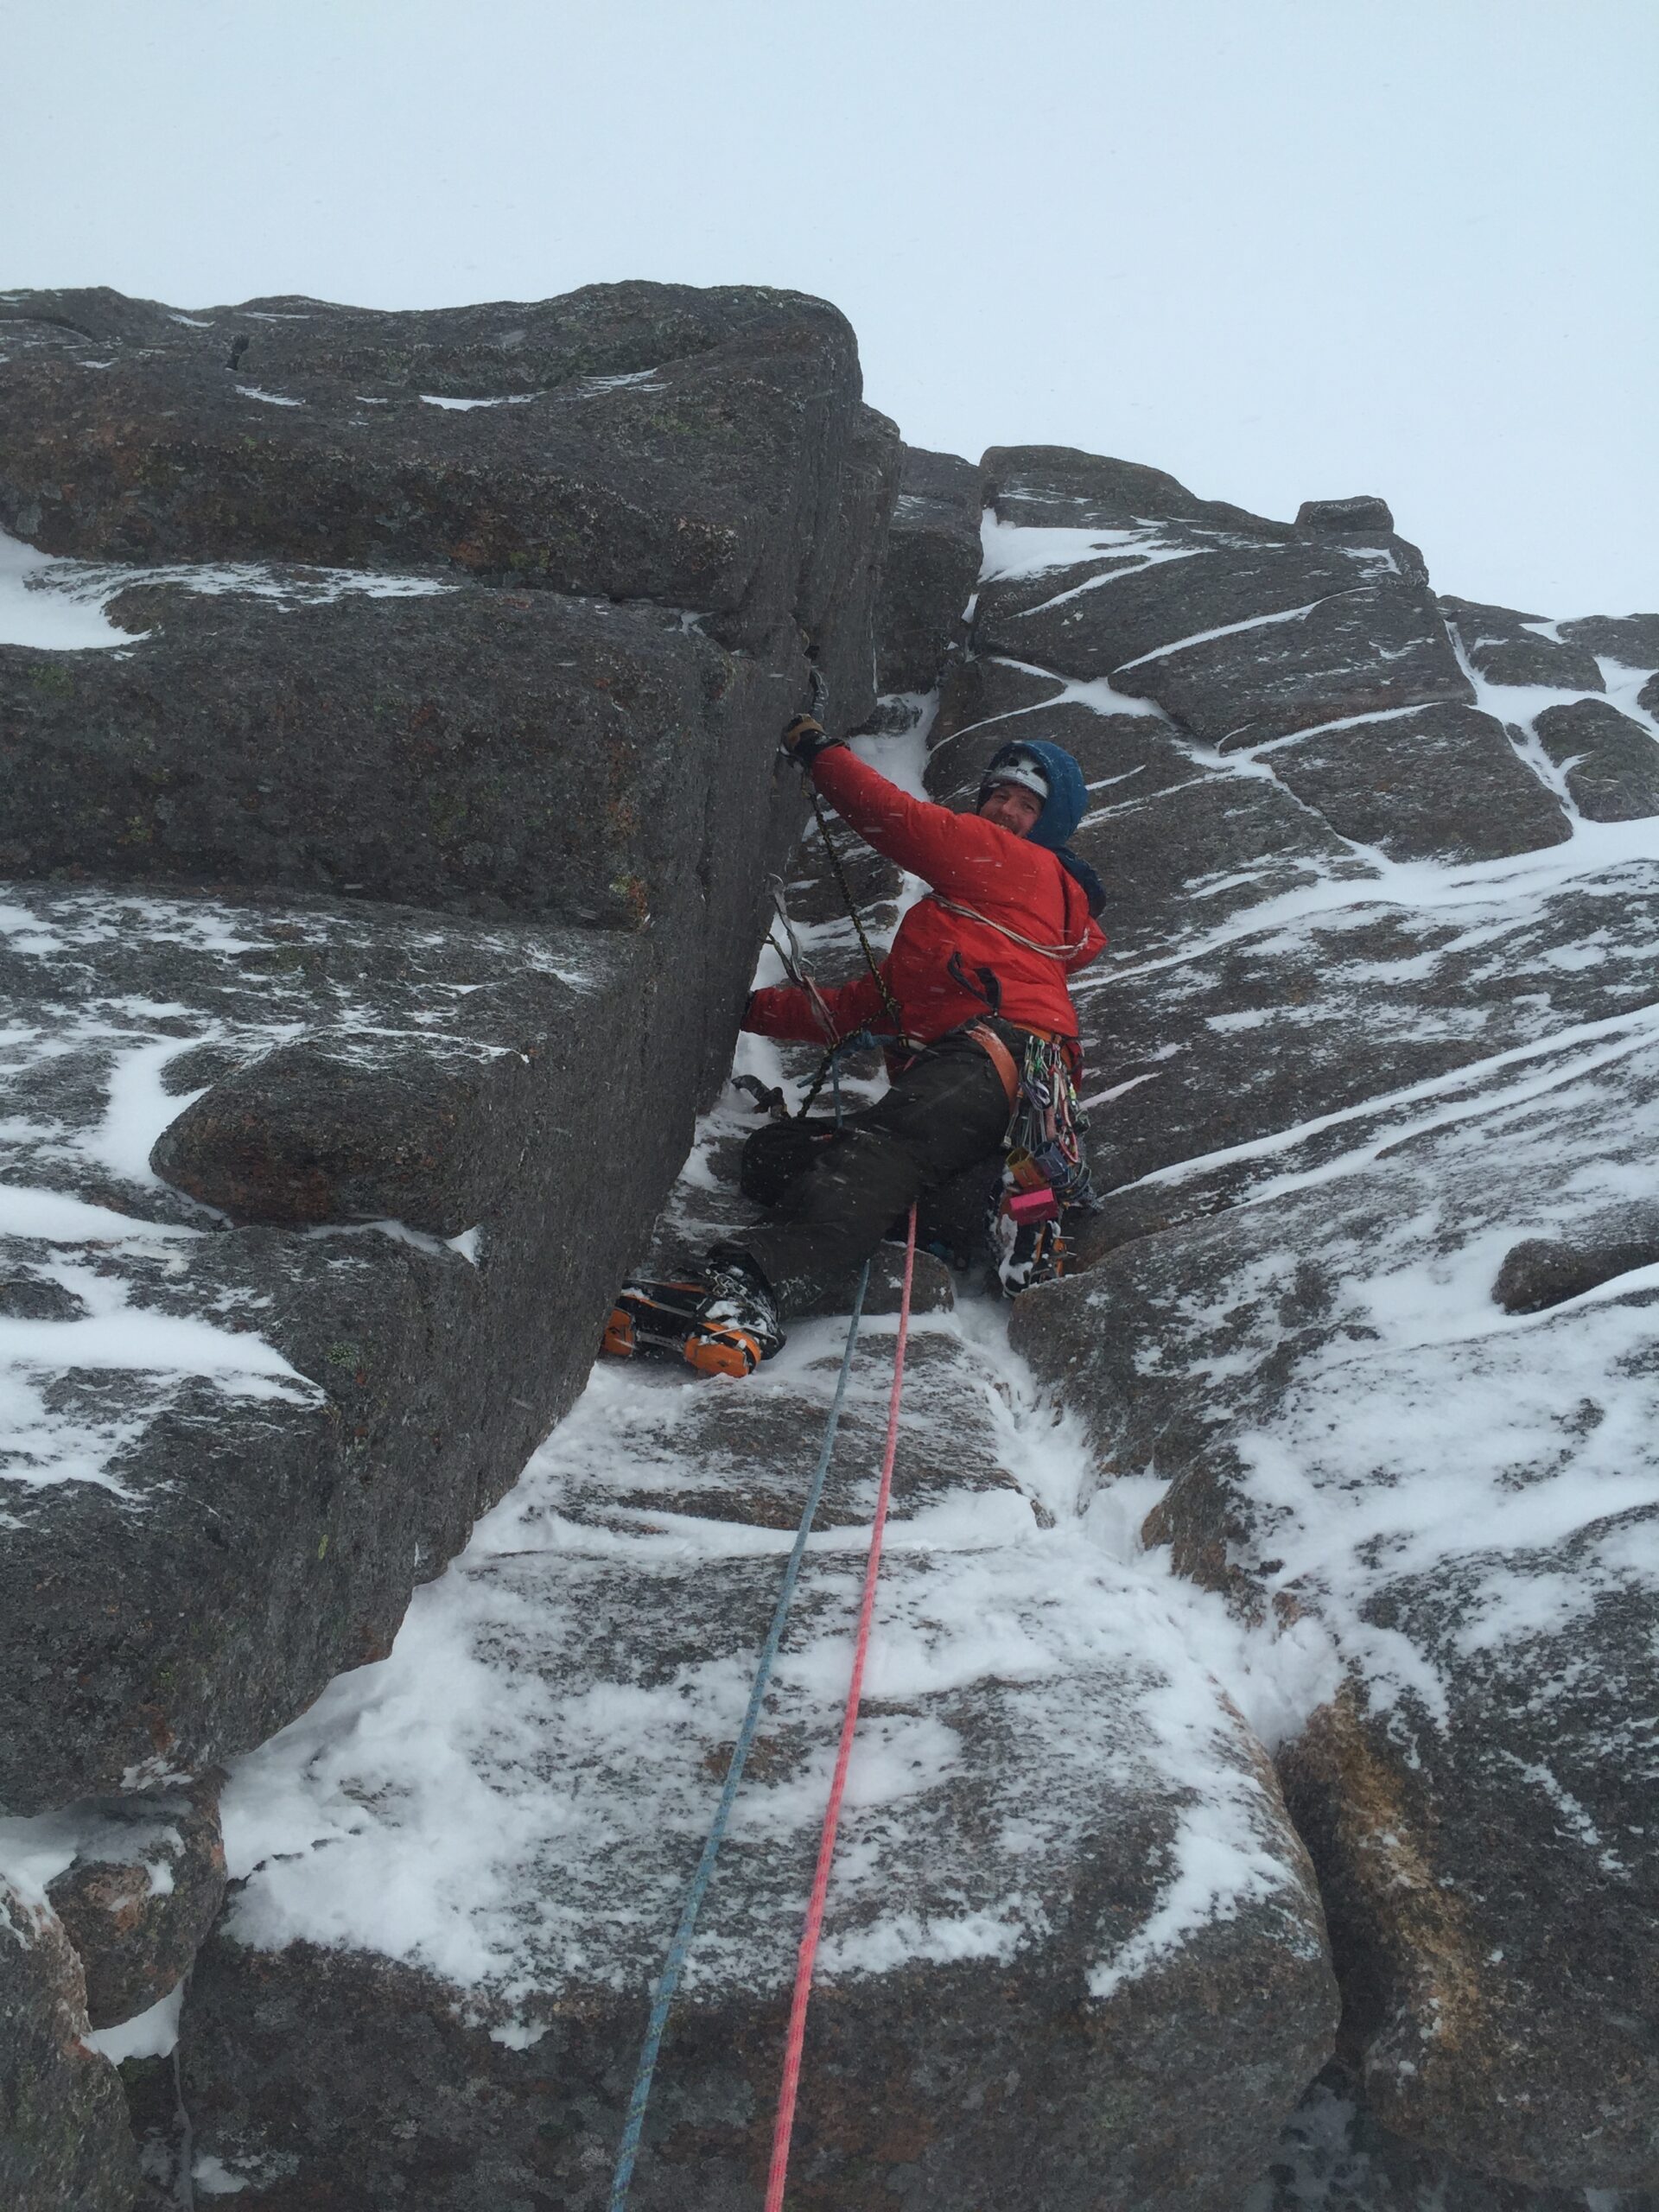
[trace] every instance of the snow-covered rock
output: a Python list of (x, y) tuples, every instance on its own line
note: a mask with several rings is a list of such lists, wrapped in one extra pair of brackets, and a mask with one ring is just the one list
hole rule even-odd
[(618, 1268), (642, 1240), (732, 1046), (770, 869), (782, 864), (800, 820), (799, 791), (772, 766), (782, 712), (805, 699), (809, 649), (830, 676), (837, 727), (868, 706), (872, 597), (899, 458), (893, 427), (861, 406), (852, 334), (834, 308), (791, 294), (609, 287), (534, 307), (383, 316), (287, 301), (194, 318), (103, 291), (7, 300), (0, 517), (35, 542), (0, 543), (0, 706), (4, 863), (21, 878), (3, 913), (9, 1094), (0, 1216), (9, 1518), (0, 1631), (8, 1643), (0, 1802), (17, 1814), (194, 1771), (282, 1726), (341, 1667), (386, 1649), (413, 1582), (436, 1571), (578, 1391)]
[(981, 469), (956, 455), (905, 446), (899, 488), (886, 544), (875, 615), (878, 688), (883, 695), (923, 696), (934, 687), (947, 653), (961, 642), (963, 614), (979, 575), (982, 483)]
[[(645, 949), (631, 935), (464, 924), (397, 908), (274, 900), (260, 904), (16, 886), (3, 912), (11, 1106), (0, 1224), (6, 1233), (9, 1538), (0, 1555), (3, 1769), (0, 1800), (18, 1814), (193, 1771), (271, 1734), (344, 1666), (387, 1648), (412, 1586), (450, 1557), (582, 1385), (617, 1264), (609, 1236), (640, 1235), (684, 1142), (689, 1077), (671, 1065), (651, 1085), (640, 1078), (696, 1002), (654, 993)], [(527, 1060), (521, 1117), (475, 1116), (462, 1132), (474, 1157), (501, 1148), (493, 1171), (475, 1167), (485, 1210), (448, 1241), (351, 1204), (388, 1186), (359, 1182), (308, 1229), (236, 1228), (159, 1180), (149, 1149), (193, 1096), (199, 1108), (289, 1039), (345, 1033), (371, 1067), (383, 1036), (401, 1072), (425, 1042), (435, 1075), (461, 1050)], [(334, 1171), (324, 1099), (311, 1119), (313, 1180)], [(338, 1145), (351, 1138), (353, 1093), (343, 1084), (333, 1096)], [(383, 1148), (410, 1166), (385, 1084)]]
[[(130, 2212), (138, 2183), (137, 2160), (120, 2083), (109, 2060), (88, 2047), (84, 1980), (79, 1959), (35, 1882), (0, 1878), (0, 2201), (15, 2212)], [(19, 1863), (10, 1837), (5, 1839), (10, 1866)]]
[[(0, 855), (9, 874), (43, 878), (65, 870), (167, 887), (283, 887), (469, 913), (663, 933), (692, 926), (717, 961), (737, 930), (751, 957), (755, 884), (722, 864), (728, 836), (783, 859), (798, 818), (796, 793), (771, 778), (780, 700), (805, 696), (806, 664), (791, 634), (765, 661), (725, 652), (679, 611), (442, 580), (248, 564), (178, 564), (136, 586), (135, 571), (67, 561), (41, 566), (13, 599), (22, 626), (62, 607), (103, 606), (111, 620), (103, 651), (0, 644), (0, 760), (8, 785)], [(718, 790), (728, 804), (711, 820), (709, 795)]]
[(161, 2002), (181, 1983), (218, 1913), (226, 1885), (226, 1865), (217, 1808), (221, 1777), (214, 1771), (192, 1784), (106, 1797), (69, 1808), (35, 1831), (43, 1837), (54, 1827), (74, 1854), (70, 1865), (48, 1882), (47, 1895), (86, 1970), (87, 2017), (95, 2030), (116, 2028)]
[[(1653, 1447), (1653, 1148), (1659, 1075), (1651, 979), (1659, 820), (1602, 821), (1582, 778), (1613, 725), (1632, 779), (1659, 762), (1639, 621), (1560, 626), (1574, 653), (1600, 650), (1593, 696), (1582, 667), (1510, 661), (1499, 683), (1462, 648), (1476, 701), (1428, 710), (1484, 725), (1481, 760), (1503, 756), (1503, 775), (1470, 774), (1436, 861), (1392, 857), (1440, 800), (1435, 747), (1378, 774), (1377, 736), (1418, 730), (1416, 708), (1329, 734), (1368, 762), (1371, 829), (1319, 801), (1342, 857), (1296, 840), (1217, 880), (1193, 800), (1249, 778), (1306, 801), (1302, 739), (1217, 753), (1171, 698), (1139, 746), (1154, 791), (1106, 782), (1079, 849), (1119, 885), (1124, 851), (1157, 854), (1147, 911), (1077, 992), (1096, 1068), (1094, 1154), (1115, 1189), (1081, 1241), (1089, 1271), (1020, 1303), (1012, 1338), (1092, 1433), (1100, 1482), (1151, 1485), (1146, 1537), (1273, 1637), (1325, 1639), (1329, 1672), (1279, 1753), (1289, 1802), (1320, 1873), (1344, 1996), (1344, 2044), (1373, 2120), (1427, 2152), (1530, 2188), (1650, 2189), (1659, 2178), (1652, 1925), (1659, 1902), (1649, 1713), (1659, 1606), (1659, 1465)], [(1015, 728), (1050, 735), (1052, 707), (1100, 715), (1093, 779), (1137, 748), (1113, 690), (1027, 664), (1017, 677), (1033, 702), (988, 728), (961, 728), (936, 758), (941, 789), (972, 776), (975, 751)], [(1082, 603), (1105, 639), (1117, 594), (1155, 587), (1157, 567), (1102, 570)], [(1016, 575), (1066, 549), (999, 522), (994, 556)], [(1458, 607), (1459, 626), (1496, 650), (1532, 632), (1496, 636), (1486, 610)]]
[(781, 625), (794, 623), (817, 650), (842, 714), (855, 723), (871, 704), (870, 613), (899, 453), (893, 426), (862, 405), (855, 339), (843, 315), (826, 302), (787, 291), (634, 283), (594, 286), (549, 301), (391, 314), (281, 297), (190, 315), (103, 290), (14, 293), (2, 308), (6, 358), (0, 369), (0, 523), (48, 553), (149, 563), (282, 559), (353, 569), (443, 568), (516, 587), (638, 601), (707, 613), (727, 644), (769, 653)]
[[(650, 1988), (720, 1787), (804, 1479), (837, 1372), (843, 1323), (798, 1324), (785, 1352), (741, 1389), (607, 1368), (451, 1572), (420, 1596), (389, 1660), (341, 1680), (308, 1717), (240, 1768), (226, 1811), (229, 1849), (242, 1885), (192, 1985), (181, 2058), (195, 2140), (264, 2207), (391, 2200), (417, 2189), (435, 2209), (552, 2194), (574, 2208), (605, 2202)], [(1074, 1440), (1033, 1403), (976, 1313), (920, 1318), (872, 1664), (807, 2044), (791, 2187), (795, 2200), (848, 2211), (903, 2197), (990, 2206), (1231, 2205), (1328, 2047), (1332, 2014), (1319, 1911), (1265, 1758), (1163, 1599), (1077, 1530)], [(827, 1497), (752, 1764), (664, 2048), (633, 2200), (643, 2209), (759, 2201), (798, 1930), (828, 1782), (880, 1449), (893, 1324), (865, 1323)]]
[[(922, 1267), (890, 1553), (810, 2032), (792, 2186), (826, 2212), (895, 2202), (1224, 2212), (1315, 2201), (1515, 2208), (1659, 2187), (1652, 1749), (1659, 1478), (1651, 1439), (1659, 1084), (1659, 616), (1564, 620), (1440, 600), (1380, 499), (1313, 500), (1287, 524), (1198, 498), (1156, 469), (1051, 448), (908, 457), (861, 401), (852, 336), (833, 308), (787, 294), (638, 285), (417, 316), (269, 301), (193, 317), (103, 292), (10, 297), (1, 388), (0, 631), (8, 1100), (0, 1185), (7, 1545), (0, 1558), (0, 1860), (13, 1876), (7, 2202), (129, 2209), (111, 2058), (126, 2067), (154, 2202), (186, 2154), (194, 2190), (277, 2211), (420, 2201), (446, 2212), (604, 2203), (646, 2001), (715, 1799), (836, 1375), (842, 1319), (810, 1319), (743, 1389), (587, 1367), (616, 1276), (740, 1224), (738, 1093), (708, 1116), (800, 804), (772, 747), (817, 659), (834, 721), (912, 787), (963, 797), (1007, 736), (1048, 736), (1078, 754), (1092, 802), (1076, 842), (1107, 880), (1108, 958), (1078, 980), (1102, 1211), (1075, 1238), (1082, 1272), (1001, 1316)], [(882, 1432), (897, 1274), (880, 1259), (800, 1599), (664, 2052), (634, 2202), (734, 2209), (759, 2202), (794, 1946), (824, 1791)], [(174, 1987), (217, 1880), (211, 1815), (165, 1833), (144, 1823), (224, 1757), (232, 1894), (185, 1991)], [(861, 957), (815, 837), (789, 903), (821, 973)], [(918, 887), (846, 852), (855, 891), (885, 929)], [(816, 1057), (746, 1045), (741, 1073), (804, 1083)], [(93, 2031), (50, 1884), (100, 1991)]]

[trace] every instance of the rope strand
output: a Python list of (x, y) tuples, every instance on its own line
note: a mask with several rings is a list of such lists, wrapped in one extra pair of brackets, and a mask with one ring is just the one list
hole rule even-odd
[(871, 1535), (850, 1683), (844, 1708), (837, 1757), (797, 1965), (764, 2212), (782, 2212), (801, 2066), (805, 2020), (845, 1786), (858, 1717), (892, 1485), (911, 1304), (917, 1230), (917, 1211), (913, 1203), (909, 1214), (905, 1264), (884, 1454)]
[(847, 1389), (869, 1274), (868, 1260), (860, 1276), (839, 1374), (822, 1446), (808, 1489), (804, 1505), (714, 1819), (703, 1845), (658, 1984), (636, 2071), (612, 2184), (608, 2212), (625, 2212), (664, 2031), (757, 1729), (772, 1671), (790, 1611), (814, 1517), (823, 1492)]
[(905, 1026), (900, 1011), (886, 978), (878, 963), (835, 844), (831, 840), (824, 809), (808, 768), (808, 789), (816, 820), (836, 884), (853, 924), (869, 971), (876, 984), (896, 1036), (903, 1037)]

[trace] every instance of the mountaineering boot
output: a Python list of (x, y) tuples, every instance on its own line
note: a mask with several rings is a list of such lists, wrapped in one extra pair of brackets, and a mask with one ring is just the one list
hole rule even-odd
[(739, 1248), (717, 1246), (699, 1274), (667, 1281), (632, 1281), (622, 1286), (603, 1334), (601, 1351), (614, 1357), (644, 1356), (683, 1361), (698, 1372), (744, 1376), (782, 1348), (785, 1339), (770, 1287), (758, 1268)]

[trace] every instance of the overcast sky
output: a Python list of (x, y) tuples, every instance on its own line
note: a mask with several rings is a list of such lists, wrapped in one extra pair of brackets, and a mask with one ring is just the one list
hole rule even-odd
[(868, 396), (915, 442), (976, 454), (988, 442), (1065, 442), (1166, 467), (1201, 493), (1287, 517), (1301, 499), (1378, 491), (1428, 556), (1440, 588), (1559, 615), (1659, 607), (1659, 442), (1654, 411), (1659, 302), (1659, 0), (1, 0), (0, 284), (109, 285), (190, 308), (283, 290), (390, 308), (547, 295), (622, 276), (796, 286), (836, 300), (859, 331)]

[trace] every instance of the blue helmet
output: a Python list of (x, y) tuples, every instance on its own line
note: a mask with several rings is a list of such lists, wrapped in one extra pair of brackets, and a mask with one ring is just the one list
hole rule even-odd
[(1058, 853), (1066, 845), (1087, 810), (1087, 792), (1080, 766), (1068, 752), (1050, 741), (1020, 740), (1006, 744), (993, 756), (982, 778), (979, 796), (982, 804), (988, 790), (999, 782), (1013, 781), (1043, 798), (1043, 811), (1028, 834), (1031, 842)]

